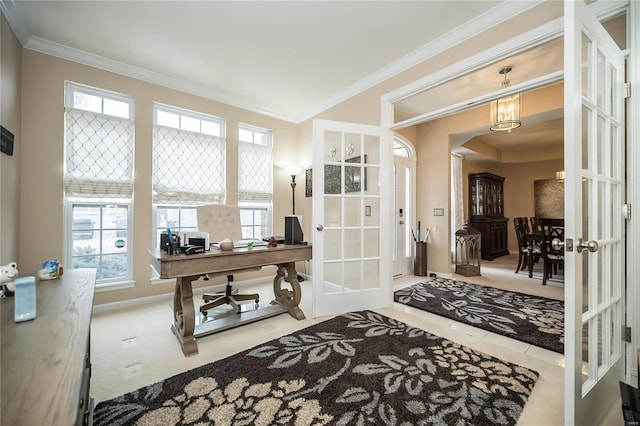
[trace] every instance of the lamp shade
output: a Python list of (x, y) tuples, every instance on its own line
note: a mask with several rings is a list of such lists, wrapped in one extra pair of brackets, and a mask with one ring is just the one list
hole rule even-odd
[(521, 126), (520, 116), (521, 112), (521, 97), (519, 93), (497, 99), (491, 103), (491, 123), (493, 123), (489, 130), (503, 132), (509, 132), (516, 128)]
[(287, 175), (296, 176), (303, 170), (303, 167), (296, 165), (285, 165), (281, 167), (286, 171)]

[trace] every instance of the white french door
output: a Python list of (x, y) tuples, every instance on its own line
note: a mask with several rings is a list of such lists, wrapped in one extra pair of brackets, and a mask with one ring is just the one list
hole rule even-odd
[(622, 332), (625, 309), (624, 276), (625, 264), (623, 215), (625, 154), (624, 139), (624, 59), (621, 51), (583, 2), (565, 1), (565, 54), (565, 280), (565, 425), (598, 424), (619, 396), (618, 380), (624, 380), (624, 346)]
[(391, 219), (392, 215), (391, 188), (391, 146), (388, 132), (383, 132), (381, 128), (356, 124), (321, 120), (313, 120), (313, 215), (314, 219), (313, 258), (313, 317), (388, 306), (392, 303), (391, 294)]

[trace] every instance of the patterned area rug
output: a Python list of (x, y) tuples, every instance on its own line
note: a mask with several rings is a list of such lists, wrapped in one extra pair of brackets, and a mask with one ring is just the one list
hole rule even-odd
[(564, 352), (564, 302), (552, 299), (507, 291), (485, 286), (477, 285), (451, 279), (435, 278), (394, 292), (394, 301), (445, 317), (560, 353)]
[(94, 425), (272, 425), (374, 424), (379, 425), (515, 425), (538, 377), (535, 371), (494, 358), (371, 311), (362, 311), (339, 316), (224, 359), (178, 375), (97, 405), (94, 414)]

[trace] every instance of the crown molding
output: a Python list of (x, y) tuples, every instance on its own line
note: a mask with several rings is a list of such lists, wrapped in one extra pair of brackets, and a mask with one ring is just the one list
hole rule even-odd
[[(0, 0), (0, 8), (23, 47), (28, 49), (104, 70), (201, 97), (232, 106), (296, 124), (303, 122), (351, 98), (452, 47), (470, 39), (478, 34), (538, 5), (543, 0), (527, 1), (505, 1), (490, 10), (459, 27), (443, 35), (402, 58), (386, 66), (329, 97), (314, 108), (305, 113), (297, 114), (274, 110), (266, 106), (247, 102), (242, 97), (229, 93), (225, 93), (185, 80), (168, 76), (46, 40), (31, 36), (16, 6), (15, 0)], [(627, 4), (629, 0), (616, 0), (612, 2), (594, 2), (603, 9), (620, 9), (620, 4)], [(602, 10), (598, 10), (598, 14), (603, 15)]]
[(24, 20), (16, 7), (16, 2), (13, 0), (0, 0), (0, 9), (4, 15), (11, 28), (23, 47), (30, 35), (24, 23)]
[(244, 102), (236, 96), (219, 92), (202, 85), (151, 71), (146, 69), (110, 59), (37, 37), (31, 37), (24, 46), (24, 48), (100, 69), (186, 93), (205, 98), (228, 105), (287, 121), (291, 121), (290, 117), (286, 116), (261, 105), (257, 105)]
[(402, 58), (386, 66), (330, 97), (311, 111), (304, 115), (301, 121), (309, 119), (336, 105), (385, 81), (459, 44), (532, 8), (543, 2), (543, 0), (533, 1), (505, 1), (461, 26), (437, 38)]

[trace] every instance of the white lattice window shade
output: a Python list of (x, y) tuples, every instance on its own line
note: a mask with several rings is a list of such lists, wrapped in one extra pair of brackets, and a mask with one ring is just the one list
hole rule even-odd
[(81, 110), (66, 108), (65, 113), (66, 133), (65, 156), (64, 190), (66, 196), (76, 196), (100, 198), (130, 198), (133, 193), (133, 158), (134, 124), (132, 120)]
[(239, 142), (238, 149), (238, 197), (239, 201), (248, 202), (271, 202), (273, 197), (273, 184), (272, 147), (258, 144), (243, 142)]
[(225, 138), (155, 125), (153, 139), (153, 203), (180, 204), (193, 204), (220, 203), (224, 201), (225, 195)]

